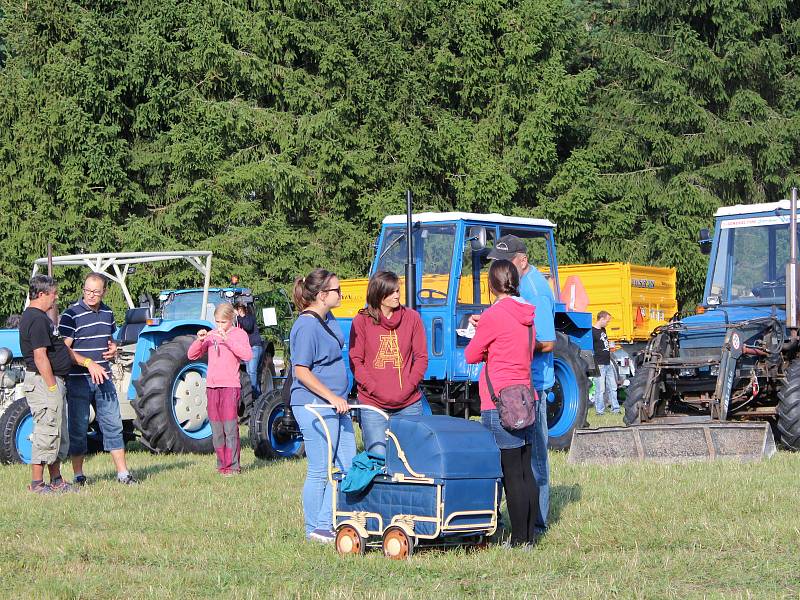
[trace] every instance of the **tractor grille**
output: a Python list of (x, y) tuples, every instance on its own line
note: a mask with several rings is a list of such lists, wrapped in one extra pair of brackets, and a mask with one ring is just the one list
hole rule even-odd
[(686, 358), (690, 358), (694, 359), (699, 358), (708, 358), (719, 359), (721, 355), (721, 347), (713, 347), (711, 348), (680, 348), (680, 356)]

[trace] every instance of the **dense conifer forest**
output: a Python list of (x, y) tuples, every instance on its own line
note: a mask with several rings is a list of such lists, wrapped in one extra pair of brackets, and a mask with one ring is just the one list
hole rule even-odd
[[(778, 200), (797, 184), (800, 143), (800, 3), (783, 0), (407, 0), (309, 0), (101, 0), (89, 3), (66, 0), (0, 0), (0, 301), (0, 316), (20, 310), (31, 262), (52, 242), (56, 253), (127, 250), (212, 249), (216, 255), (215, 284), (235, 272), (258, 293), (283, 285), (313, 266), (325, 266), (345, 277), (365, 275), (371, 259), (373, 242), (383, 215), (403, 212), (404, 189), (412, 188), (418, 210), (454, 210), (540, 216), (556, 221), (561, 263), (625, 261), (678, 267), (680, 302), (688, 306), (700, 298), (706, 263), (695, 242), (699, 227), (710, 226), (717, 206)], [(184, 285), (195, 277), (187, 264), (185, 271), (152, 271), (131, 282), (135, 292)], [(66, 289), (76, 291), (80, 274), (67, 273)]]

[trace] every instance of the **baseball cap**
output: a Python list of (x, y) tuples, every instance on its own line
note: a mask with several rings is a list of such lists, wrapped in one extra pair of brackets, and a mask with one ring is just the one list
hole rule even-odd
[(488, 259), (502, 259), (509, 260), (513, 259), (516, 254), (527, 254), (527, 247), (523, 240), (514, 235), (509, 234), (500, 237), (495, 246), (488, 254)]

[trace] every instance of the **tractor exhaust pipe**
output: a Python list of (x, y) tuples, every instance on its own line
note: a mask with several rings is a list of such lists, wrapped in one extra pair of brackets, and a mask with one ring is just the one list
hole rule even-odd
[(793, 340), (798, 338), (798, 281), (797, 276), (798, 272), (797, 251), (797, 215), (798, 191), (796, 187), (791, 189), (790, 212), (790, 254), (789, 261), (786, 265), (786, 326), (790, 331), (790, 335)]
[(416, 310), (416, 267), (414, 259), (412, 212), (412, 193), (410, 189), (406, 191), (406, 205), (407, 227), (406, 235), (407, 245), (407, 260), (405, 266), (405, 276), (406, 306), (411, 309)]

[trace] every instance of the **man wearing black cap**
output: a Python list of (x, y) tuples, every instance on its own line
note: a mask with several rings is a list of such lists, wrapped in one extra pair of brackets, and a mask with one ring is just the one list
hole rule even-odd
[(540, 513), (536, 521), (537, 534), (542, 535), (546, 532), (549, 506), (549, 469), (548, 450), (547, 399), (555, 382), (555, 376), (553, 362), (553, 352), (556, 338), (554, 321), (555, 303), (552, 291), (545, 277), (534, 267), (529, 264), (526, 243), (515, 235), (503, 235), (489, 253), (487, 258), (496, 260), (503, 259), (508, 260), (516, 266), (520, 276), (520, 294), (524, 300), (534, 305), (535, 309), (534, 324), (536, 332), (536, 341), (534, 357), (532, 364), (532, 378), (539, 400), (536, 419), (535, 436), (532, 446), (532, 470), (539, 488), (539, 507)]

